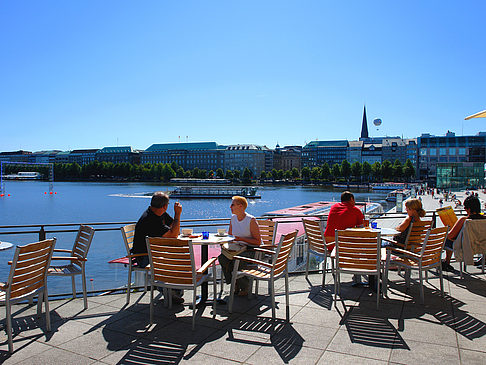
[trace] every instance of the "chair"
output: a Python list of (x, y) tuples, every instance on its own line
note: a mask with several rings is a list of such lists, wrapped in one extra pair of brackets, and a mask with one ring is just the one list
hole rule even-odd
[[(324, 232), (321, 221), (318, 220), (302, 219), (307, 239), (308, 248), (307, 251), (306, 278), (308, 278), (309, 262), (310, 251), (320, 256), (324, 256), (323, 263), (323, 270), (322, 289), (325, 285), (325, 277), (327, 266), (327, 258), (330, 257), (328, 247), (329, 245), (327, 245), (324, 236)], [(331, 256), (332, 274), (334, 271), (334, 261)], [(334, 246), (334, 242), (330, 245)]]
[(122, 236), (124, 241), (128, 260), (128, 273), (127, 290), (127, 294), (126, 303), (128, 304), (130, 301), (130, 297), (132, 277), (132, 272), (142, 272), (144, 275), (144, 292), (147, 291), (149, 267), (143, 267), (145, 268), (138, 267), (134, 259), (135, 257), (140, 256), (147, 256), (147, 253), (134, 254), (130, 253), (133, 246), (133, 242), (135, 234), (135, 224), (132, 224), (121, 227)]
[(47, 270), (49, 266), (56, 240), (56, 238), (46, 240), (29, 244), (22, 246), (17, 246), (11, 266), (9, 277), (7, 283), (0, 284), (0, 303), (6, 305), (6, 330), (8, 338), (8, 344), (9, 352), (13, 353), (12, 324), (12, 320), (11, 305), (34, 297), (38, 294), (37, 315), (40, 316), (43, 301), (45, 302), (46, 322), (47, 331), (51, 330), (47, 287), (46, 283), (47, 277)]
[(340, 296), (340, 277), (341, 273), (348, 273), (362, 275), (373, 275), (377, 276), (377, 308), (379, 308), (380, 290), (381, 254), (381, 233), (377, 232), (360, 230), (355, 231), (351, 230), (335, 230), (336, 251), (335, 258), (335, 303), (338, 293)]
[(261, 248), (267, 248), (271, 249), (276, 247), (275, 243), (275, 239), (277, 230), (278, 222), (270, 220), (257, 220), (259, 226), (262, 243)]
[(466, 219), (460, 232), (455, 241), (457, 241), (458, 245), (454, 244), (454, 253), (456, 260), (460, 261), (460, 277), (463, 278), (463, 271), (466, 271), (466, 264), (473, 264), (473, 255), (478, 254), (482, 254), (482, 272), (484, 275), (484, 269), (486, 249), (486, 219)]
[[(150, 305), (150, 324), (153, 324), (153, 298), (154, 286), (158, 286), (167, 289), (193, 290), (193, 296), (192, 307), (193, 311), (192, 320), (192, 328), (194, 331), (195, 325), (196, 297), (196, 288), (211, 279), (211, 275), (207, 274), (209, 267), (212, 267), (212, 278), (216, 278), (216, 257), (212, 258), (197, 270), (196, 270), (192, 240), (180, 240), (175, 238), (147, 237), (146, 240), (149, 257), (151, 278), (150, 279), (151, 286)], [(212, 279), (213, 283), (213, 317), (216, 312), (216, 281)], [(172, 299), (171, 295), (166, 295), (170, 308), (172, 305)]]
[(408, 228), (408, 232), (405, 240), (405, 244), (400, 244), (394, 241), (387, 240), (385, 241), (393, 242), (395, 246), (400, 246), (400, 248), (410, 251), (414, 251), (418, 248), (419, 250), (424, 240), (425, 236), (427, 232), (432, 226), (433, 220), (420, 220), (418, 221), (412, 221)]
[(87, 288), (86, 281), (85, 266), (87, 259), (87, 255), (95, 232), (94, 228), (82, 224), (79, 228), (72, 250), (59, 249), (55, 249), (54, 252), (65, 253), (69, 253), (71, 256), (58, 256), (60, 257), (53, 256), (51, 260), (68, 260), (72, 262), (66, 265), (50, 266), (48, 270), (48, 276), (71, 276), (73, 297), (76, 298), (75, 277), (77, 275), (81, 275), (82, 279), (82, 283), (84, 300), (84, 308), (88, 309), (87, 294)]
[[(388, 271), (391, 264), (405, 269), (406, 273), (406, 282), (408, 287), (410, 284), (410, 275), (412, 269), (419, 271), (420, 289), (420, 293), (422, 304), (424, 300), (423, 277), (422, 272), (426, 272), (437, 267), (440, 279), (441, 292), (444, 296), (441, 260), (441, 255), (445, 241), (447, 237), (449, 227), (440, 227), (442, 228), (429, 229), (426, 234), (423, 242), (418, 252), (414, 252), (392, 247), (386, 247), (387, 254), (384, 277), (384, 293), (386, 294), (388, 282)], [(395, 257), (393, 260), (391, 257), (392, 253)]]
[[(275, 290), (274, 281), (283, 276), (285, 277), (286, 313), (287, 322), (290, 320), (289, 301), (288, 274), (287, 266), (292, 248), (297, 236), (297, 230), (281, 237), (280, 241), (275, 251), (255, 247), (255, 251), (267, 254), (272, 255), (272, 259), (271, 263), (260, 260), (239, 256), (234, 257), (235, 261), (233, 270), (229, 305), (228, 309), (231, 314), (234, 298), (234, 291), (237, 279), (247, 275), (250, 279), (268, 281), (272, 303), (272, 316), (275, 320)], [(253, 265), (248, 268), (239, 270), (239, 262), (242, 261)]]

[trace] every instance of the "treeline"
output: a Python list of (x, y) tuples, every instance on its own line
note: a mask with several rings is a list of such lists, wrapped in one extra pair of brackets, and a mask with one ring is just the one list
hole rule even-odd
[[(224, 170), (220, 168), (214, 171), (209, 171), (197, 168), (185, 170), (175, 162), (170, 163), (144, 164), (138, 164), (103, 162), (94, 161), (81, 166), (76, 163), (54, 164), (54, 180), (88, 180), (92, 179), (101, 180), (155, 181), (168, 182), (174, 177), (185, 178), (225, 178), (237, 183), (241, 182), (248, 183), (254, 180), (290, 181), (308, 183), (319, 183), (340, 181), (361, 182), (402, 181), (409, 181), (415, 179), (415, 168), (409, 159), (402, 165), (397, 159), (393, 164), (389, 161), (379, 162), (372, 164), (355, 162), (351, 165), (346, 159), (340, 164), (335, 164), (331, 166), (326, 163), (320, 166), (310, 168), (306, 167), (300, 169), (262, 171), (259, 176), (255, 176), (251, 170), (246, 167), (243, 171), (237, 170)], [(14, 173), (20, 171), (38, 171), (48, 177), (48, 168), (44, 167), (23, 165), (7, 165), (4, 173)]]

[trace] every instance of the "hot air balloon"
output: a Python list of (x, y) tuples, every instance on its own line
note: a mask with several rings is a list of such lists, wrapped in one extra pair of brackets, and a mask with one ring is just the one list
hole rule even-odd
[(375, 118), (373, 122), (376, 127), (378, 127), (382, 124), (382, 120), (378, 118)]

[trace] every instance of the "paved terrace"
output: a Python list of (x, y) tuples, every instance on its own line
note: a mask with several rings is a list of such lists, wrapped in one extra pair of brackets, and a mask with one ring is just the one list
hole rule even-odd
[[(177, 364), (181, 363), (210, 364), (274, 364), (288, 363), (317, 364), (335, 363), (464, 364), (484, 364), (486, 360), (486, 278), (477, 268), (469, 267), (469, 274), (461, 281), (458, 272), (445, 274), (446, 297), (440, 296), (438, 279), (430, 275), (425, 290), (425, 305), (420, 304), (418, 284), (414, 283), (407, 289), (402, 278), (390, 272), (391, 288), (388, 297), (380, 302), (380, 309), (376, 310), (375, 295), (366, 288), (351, 287), (351, 276), (343, 276), (342, 301), (333, 302), (333, 283), (331, 275), (327, 275), (325, 289), (320, 288), (321, 274), (311, 274), (308, 281), (303, 274), (290, 277), (290, 323), (285, 323), (284, 279), (276, 282), (278, 308), (276, 321), (271, 320), (270, 299), (264, 295), (235, 299), (234, 313), (230, 315), (224, 305), (219, 305), (214, 320), (210, 306), (198, 311), (195, 331), (191, 331), (191, 311), (188, 306), (176, 305), (170, 310), (159, 300), (154, 308), (155, 324), (149, 328), (149, 294), (133, 293), (130, 305), (125, 305), (125, 294), (108, 295), (89, 297), (89, 310), (83, 310), (83, 299), (50, 300), (52, 332), (44, 332), (44, 315), (38, 321), (35, 316), (36, 307), (14, 306), (14, 354), (8, 355), (5, 331), (0, 334), (0, 360), (8, 364), (93, 364)], [(425, 208), (430, 209), (439, 202), (424, 196)], [(260, 293), (265, 295), (265, 285), (260, 285)], [(191, 292), (186, 292), (186, 303), (190, 300)]]

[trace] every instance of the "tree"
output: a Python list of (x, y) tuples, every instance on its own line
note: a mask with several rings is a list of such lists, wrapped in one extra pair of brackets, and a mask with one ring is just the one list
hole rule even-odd
[(284, 172), (283, 169), (279, 169), (277, 172), (277, 178), (278, 180), (282, 180), (284, 176)]
[(403, 166), (403, 173), (404, 177), (410, 181), (410, 179), (414, 178), (415, 176), (415, 169), (410, 159), (407, 159), (407, 160)]
[(224, 178), (224, 172), (222, 168), (218, 168), (216, 171), (216, 177), (219, 178)]
[(380, 162), (376, 161), (371, 167), (371, 173), (375, 181), (377, 181), (381, 179), (382, 175), (382, 170)]
[(329, 179), (331, 174), (331, 170), (328, 163), (326, 162), (322, 165), (321, 170), (321, 174), (320, 178), (324, 180), (328, 180)]
[(251, 182), (252, 173), (251, 172), (249, 168), (245, 168), (242, 175), (243, 182), (247, 183)]
[(340, 164), (335, 163), (332, 168), (332, 177), (333, 175), (335, 182), (341, 175), (341, 169), (339, 165)]
[(176, 171), (176, 177), (180, 178), (184, 177), (185, 173), (183, 168), (179, 166)]
[(319, 179), (321, 172), (321, 171), (319, 167), (313, 167), (311, 171), (311, 179), (315, 181)]
[(234, 176), (232, 171), (230, 170), (226, 170), (225, 177), (226, 179), (231, 180), (232, 180)]
[(161, 179), (166, 182), (170, 181), (170, 179), (175, 177), (176, 175), (175, 171), (172, 168), (170, 164), (165, 164), (162, 169), (161, 174)]
[(362, 166), (360, 162), (356, 161), (351, 166), (351, 174), (355, 177), (356, 181), (358, 181), (362, 175)]
[(267, 173), (263, 170), (260, 175), (260, 180), (263, 180), (267, 179)]
[(240, 178), (241, 173), (239, 169), (238, 171), (237, 169), (233, 171), (234, 178), (235, 180), (239, 180)]
[(351, 176), (351, 166), (349, 162), (346, 159), (342, 161), (341, 166), (341, 174), (346, 180), (347, 182), (349, 179), (350, 174)]
[(392, 177), (393, 171), (393, 167), (390, 161), (386, 160), (382, 163), (381, 169), (382, 171), (382, 177), (385, 179), (389, 179)]
[(303, 167), (301, 171), (301, 175), (303, 180), (309, 180), (311, 172), (310, 171), (309, 167)]
[(274, 181), (278, 179), (278, 173), (276, 169), (274, 168), (273, 168), (270, 173), (272, 180)]
[(396, 180), (402, 177), (403, 173), (403, 169), (402, 165), (398, 159), (396, 159), (393, 165), (392, 169), (392, 173), (395, 180)]
[(366, 161), (362, 164), (362, 176), (368, 181), (369, 181), (369, 177), (371, 173), (372, 168), (370, 164)]
[(300, 175), (299, 171), (295, 166), (293, 169), (292, 167), (291, 174), (293, 179), (296, 179), (300, 177)]
[(292, 171), (290, 170), (286, 170), (284, 173), (284, 178), (287, 180), (291, 180), (292, 178)]

